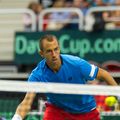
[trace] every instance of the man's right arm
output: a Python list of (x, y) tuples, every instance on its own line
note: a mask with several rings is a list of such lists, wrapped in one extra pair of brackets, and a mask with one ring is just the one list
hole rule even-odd
[(29, 111), (30, 111), (31, 107), (31, 106), (36, 95), (36, 93), (26, 93), (25, 98), (23, 100), (18, 106), (16, 110), (15, 114), (12, 119), (13, 120), (23, 120)]

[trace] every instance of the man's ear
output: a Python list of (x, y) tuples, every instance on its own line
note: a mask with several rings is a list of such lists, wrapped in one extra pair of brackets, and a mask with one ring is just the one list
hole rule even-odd
[(43, 51), (41, 50), (40, 49), (39, 53), (42, 58), (43, 56)]

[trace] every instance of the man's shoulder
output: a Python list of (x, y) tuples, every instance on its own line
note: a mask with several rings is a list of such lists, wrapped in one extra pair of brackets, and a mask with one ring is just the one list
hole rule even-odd
[(44, 68), (46, 64), (46, 62), (44, 58), (43, 60), (38, 63), (37, 67), (42, 68)]
[(42, 73), (43, 70), (45, 66), (45, 60), (41, 60), (43, 61), (40, 61), (36, 67), (34, 68), (32, 72), (37, 73), (35, 74), (40, 73), (38, 74)]
[(76, 66), (83, 64), (83, 62), (84, 60), (77, 56), (69, 55), (63, 55), (61, 56), (64, 64), (71, 65), (76, 65), (74, 66), (78, 65)]
[(72, 55), (65, 54), (61, 54), (61, 56), (63, 59), (64, 60), (69, 60), (67, 61), (72, 60), (82, 60), (80, 57)]

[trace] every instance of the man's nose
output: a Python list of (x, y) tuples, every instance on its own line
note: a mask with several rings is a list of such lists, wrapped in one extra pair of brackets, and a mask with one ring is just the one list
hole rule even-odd
[(52, 56), (55, 56), (55, 51), (53, 51), (51, 52)]

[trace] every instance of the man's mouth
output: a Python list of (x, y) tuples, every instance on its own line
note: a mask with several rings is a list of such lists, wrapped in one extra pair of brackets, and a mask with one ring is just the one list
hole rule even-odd
[(57, 61), (57, 59), (53, 59), (53, 61)]

